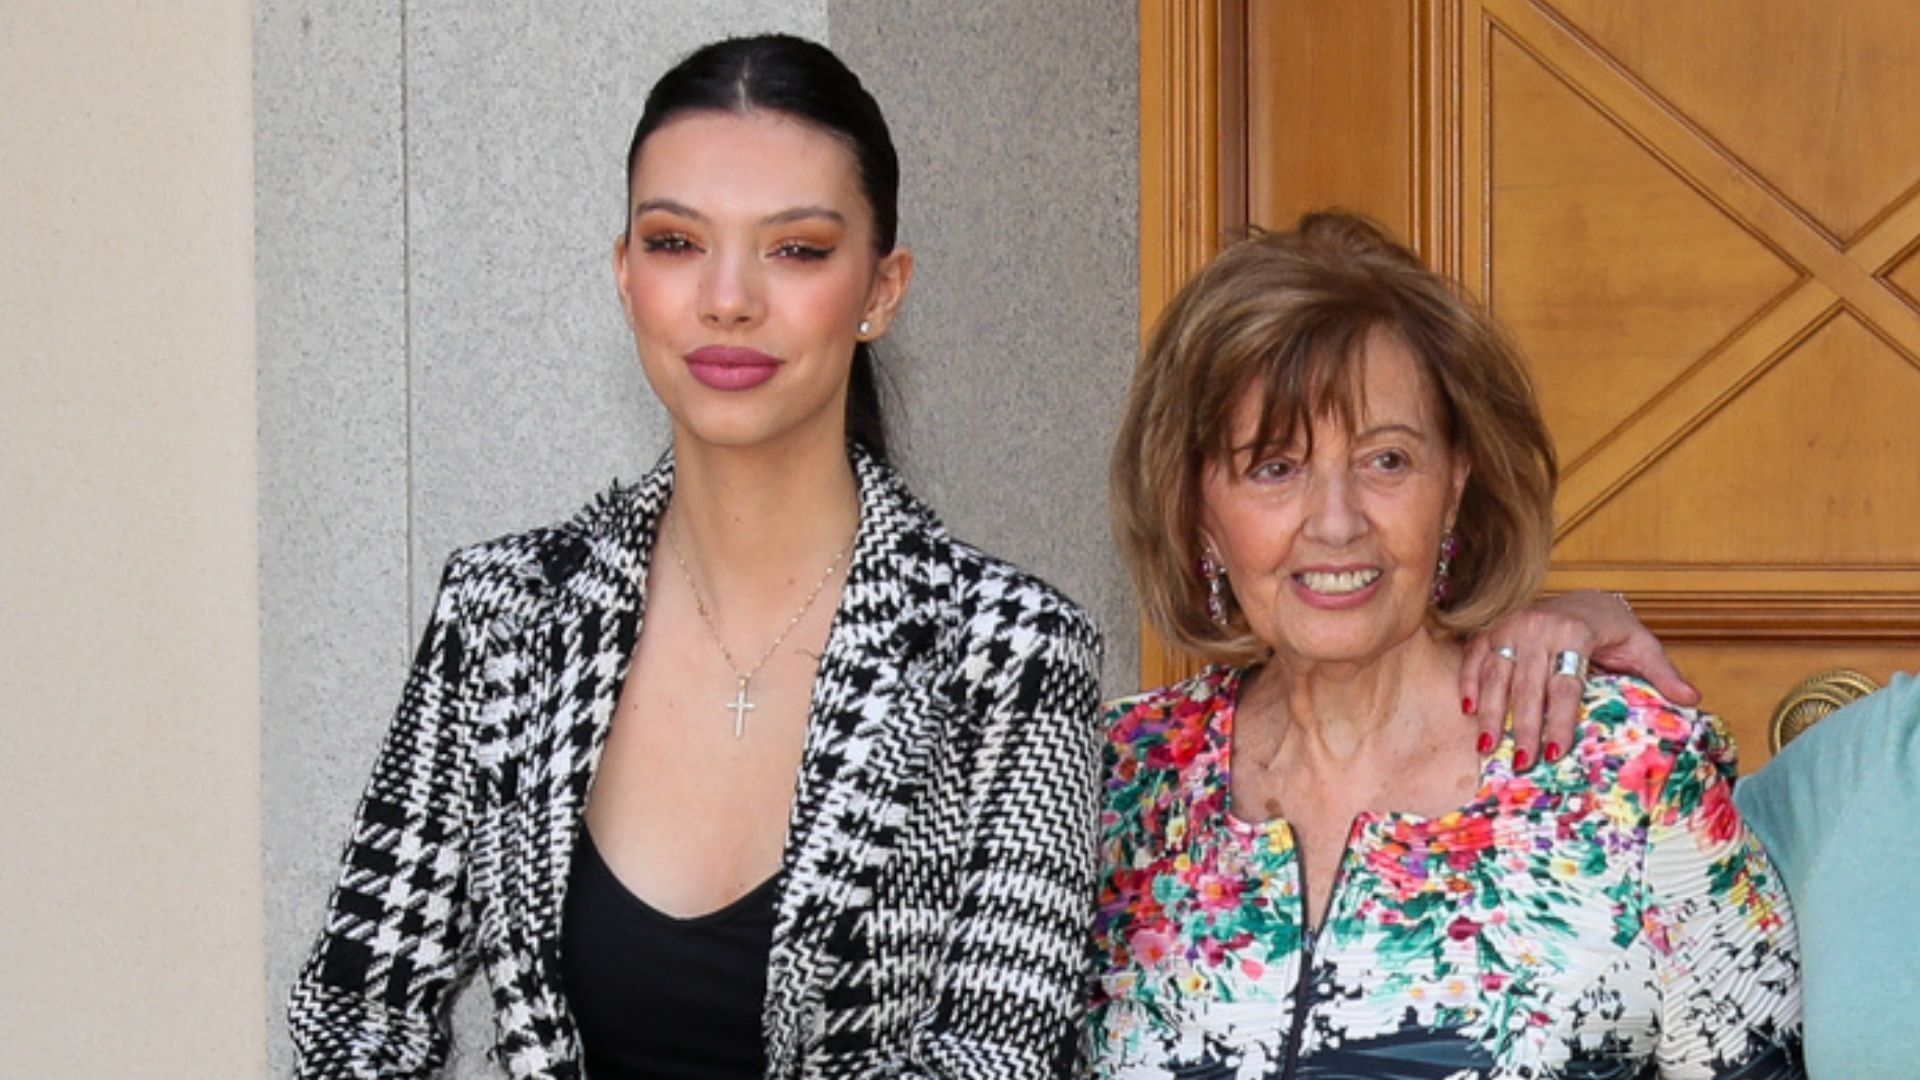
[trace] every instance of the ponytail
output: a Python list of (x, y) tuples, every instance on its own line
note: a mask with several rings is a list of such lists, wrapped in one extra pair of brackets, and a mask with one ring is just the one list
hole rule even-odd
[(864, 448), (882, 463), (888, 460), (888, 442), (879, 372), (873, 346), (865, 341), (855, 345), (846, 408), (846, 430), (849, 439)]

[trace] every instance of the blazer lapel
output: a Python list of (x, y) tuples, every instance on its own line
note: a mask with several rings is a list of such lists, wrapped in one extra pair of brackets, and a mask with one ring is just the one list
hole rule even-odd
[[(888, 468), (856, 449), (853, 456), (861, 491), (861, 522), (840, 603), (818, 670), (783, 860), (765, 1015), (773, 1075), (795, 1074), (802, 1049), (825, 1036), (824, 968), (860, 958), (861, 921), (871, 910), (872, 888), (908, 802), (902, 787), (921, 772), (911, 760), (936, 741), (927, 730), (942, 722), (936, 643), (952, 583), (939, 526)], [(508, 876), (519, 880), (504, 891), (529, 905), (500, 929), (549, 969), (545, 984), (557, 987), (559, 930), (565, 886), (588, 793), (644, 618), (646, 574), (660, 520), (673, 491), (670, 453), (637, 487), (614, 491), (543, 541), (544, 602), (520, 625), (494, 628), (497, 670), (511, 683), (507, 742), (527, 740), (526, 753), (504, 755), (527, 766), (507, 796)]]
[(672, 493), (672, 460), (669, 454), (636, 487), (615, 489), (544, 539), (542, 559), (549, 599), (516, 635), (512, 648), (526, 665), (526, 710), (521, 714), (531, 743), (523, 759), (530, 770), (516, 803), (505, 811), (527, 819), (507, 832), (531, 842), (521, 863), (528, 906), (524, 926), (544, 963), (557, 964), (561, 906), (587, 798), (643, 621), (647, 569), (659, 520)]
[(906, 760), (933, 742), (921, 728), (937, 723), (934, 649), (946, 580), (944, 561), (930, 556), (939, 527), (886, 467), (856, 449), (854, 458), (861, 489), (861, 524), (841, 601), (817, 673), (809, 724), (783, 862), (783, 879), (770, 964), (766, 1016), (771, 1075), (795, 1074), (800, 1053), (813, 1040), (834, 1034), (823, 1028), (831, 1003), (822, 999), (822, 967), (837, 961), (858, 961), (860, 920), (871, 910), (872, 884), (890, 849), (889, 837), (905, 816), (901, 785), (919, 772)]

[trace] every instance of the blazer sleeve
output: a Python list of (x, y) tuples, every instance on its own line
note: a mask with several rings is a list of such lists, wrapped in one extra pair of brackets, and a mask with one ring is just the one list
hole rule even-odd
[(1661, 1077), (1804, 1077), (1800, 1048), (1801, 1008), (1797, 935), (1785, 887), (1757, 838), (1742, 820), (1731, 797), (1735, 768), (1731, 745), (1716, 717), (1676, 709), (1674, 719), (1690, 723), (1685, 743), (1672, 754), (1672, 769), (1651, 808), (1645, 882), (1648, 890), (1645, 924), (1655, 941), (1662, 1005), (1657, 1058)]
[(472, 966), (468, 937), (467, 855), (474, 772), (470, 714), (476, 698), (480, 666), (460, 616), (461, 577), (456, 556), (444, 573), (435, 607), (416, 654), (401, 701), (358, 809), (322, 930), (290, 993), (289, 1020), (300, 1078), (423, 1078), (433, 1075), (448, 1057), (448, 994)]
[(990, 666), (973, 789), (976, 808), (961, 878), (959, 907), (945, 934), (935, 1005), (918, 1022), (912, 1054), (892, 1075), (974, 1080), (1067, 1076), (1072, 1072), (1087, 971), (1087, 943), (1093, 905), (1098, 745), (1099, 634), (1082, 611), (1060, 600), (977, 654), (975, 662)]

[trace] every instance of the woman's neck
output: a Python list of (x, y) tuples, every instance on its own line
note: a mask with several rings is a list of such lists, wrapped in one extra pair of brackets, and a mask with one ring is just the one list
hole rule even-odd
[(1271, 727), (1254, 741), (1270, 764), (1283, 755), (1316, 772), (1326, 768), (1346, 769), (1359, 759), (1390, 760), (1379, 752), (1401, 750), (1430, 742), (1432, 726), (1445, 720), (1452, 703), (1461, 652), (1459, 646), (1423, 631), (1366, 664), (1271, 661), (1255, 675), (1255, 685), (1242, 692), (1242, 709), (1256, 725)]
[(815, 440), (806, 447), (740, 448), (676, 439), (674, 495), (665, 528), (673, 530), (671, 540), (708, 591), (707, 602), (721, 608), (744, 602), (750, 609), (759, 605), (746, 598), (777, 596), (812, 585), (836, 553), (848, 548), (859, 520), (859, 491), (844, 441)]

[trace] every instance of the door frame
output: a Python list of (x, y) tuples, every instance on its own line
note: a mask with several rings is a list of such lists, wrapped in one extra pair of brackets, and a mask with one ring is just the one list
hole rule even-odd
[[(1140, 323), (1143, 342), (1177, 289), (1218, 251), (1224, 236), (1245, 226), (1244, 165), (1244, 31), (1247, 0), (1139, 0), (1139, 203)], [(1140, 676), (1142, 686), (1155, 687), (1177, 682), (1196, 669), (1193, 657), (1165, 641), (1143, 620), (1141, 625)]]

